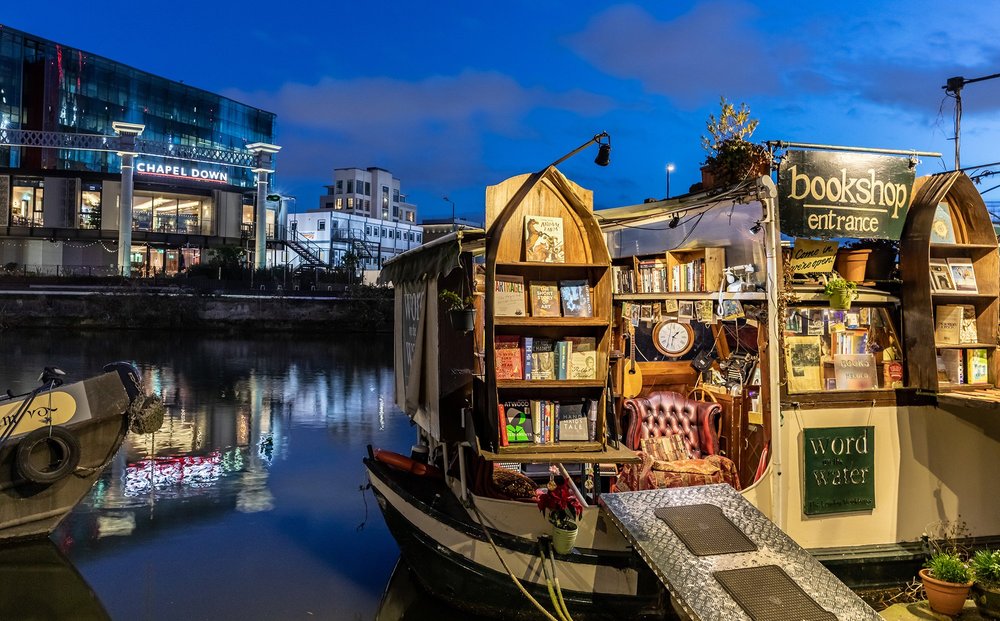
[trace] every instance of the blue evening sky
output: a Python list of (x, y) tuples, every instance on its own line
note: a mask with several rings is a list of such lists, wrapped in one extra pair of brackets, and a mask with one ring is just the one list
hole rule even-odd
[[(924, 158), (917, 174), (934, 173), (953, 166), (953, 102), (941, 89), (950, 76), (978, 77), (1000, 72), (1000, 4), (927, 0), (851, 0), (818, 3), (729, 0), (612, 3), (587, 1), (421, 2), (260, 1), (166, 2), (53, 1), (6, 3), (0, 23), (258, 106), (278, 114), (276, 142), (284, 147), (277, 160), (276, 189), (297, 196), (298, 211), (315, 208), (334, 168), (379, 166), (394, 172), (421, 217), (450, 217), (446, 194), (456, 202), (459, 215), (481, 219), (486, 185), (541, 168), (604, 129), (613, 135), (612, 166), (600, 169), (592, 164), (596, 146), (559, 166), (571, 178), (594, 191), (597, 207), (620, 206), (666, 195), (665, 164), (674, 162), (670, 193), (677, 196), (698, 180), (705, 120), (721, 98), (747, 102), (761, 123), (753, 139), (939, 151), (944, 158)], [(962, 165), (1000, 161), (999, 79), (968, 85), (963, 92)]]

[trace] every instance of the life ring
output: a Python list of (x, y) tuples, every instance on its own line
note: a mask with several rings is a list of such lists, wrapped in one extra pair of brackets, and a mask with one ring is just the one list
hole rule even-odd
[(401, 471), (406, 472), (420, 476), (427, 476), (440, 477), (441, 473), (440, 469), (414, 460), (401, 454), (381, 449), (374, 449), (374, 456), (375, 460)]
[[(31, 482), (39, 484), (52, 484), (74, 471), (80, 460), (81, 447), (78, 439), (67, 429), (57, 426), (46, 426), (30, 432), (19, 444), (16, 450), (15, 465), (20, 476)], [(49, 445), (45, 448), (51, 457), (43, 468), (36, 465), (39, 460), (33, 455), (41, 442)]]

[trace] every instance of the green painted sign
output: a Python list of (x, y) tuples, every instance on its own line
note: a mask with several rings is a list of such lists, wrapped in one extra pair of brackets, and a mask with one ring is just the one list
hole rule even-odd
[(807, 515), (813, 515), (872, 510), (875, 506), (874, 426), (863, 427), (809, 428), (803, 431), (804, 471), (805, 478), (803, 511)]
[(779, 206), (781, 232), (791, 236), (811, 238), (874, 238), (899, 240), (909, 207), (915, 175), (915, 167), (912, 158), (869, 154), (805, 151), (788, 151), (782, 159), (778, 174)]

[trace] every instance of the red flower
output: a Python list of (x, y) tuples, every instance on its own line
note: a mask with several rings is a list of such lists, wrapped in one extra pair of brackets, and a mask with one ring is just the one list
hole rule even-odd
[(544, 515), (548, 512), (547, 519), (557, 527), (573, 530), (576, 526), (575, 519), (582, 516), (583, 508), (577, 497), (566, 482), (561, 482), (554, 489), (546, 491), (542, 490), (537, 496), (536, 501), (538, 508)]

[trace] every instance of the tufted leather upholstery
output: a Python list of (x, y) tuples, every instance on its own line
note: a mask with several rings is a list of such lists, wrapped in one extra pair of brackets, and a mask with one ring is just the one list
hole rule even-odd
[(715, 430), (717, 420), (722, 414), (721, 404), (692, 400), (676, 392), (664, 391), (656, 391), (645, 396), (624, 400), (624, 415), (628, 421), (625, 441), (628, 447), (634, 450), (640, 450), (642, 439), (677, 434), (681, 434), (692, 458), (697, 459), (718, 453), (718, 441)]

